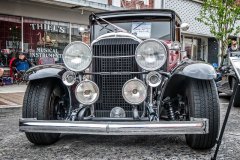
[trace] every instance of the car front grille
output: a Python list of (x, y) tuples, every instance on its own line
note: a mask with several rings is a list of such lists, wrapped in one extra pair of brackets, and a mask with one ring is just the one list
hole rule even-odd
[[(138, 72), (139, 70), (134, 57), (136, 47), (140, 43), (132, 39), (126, 38), (112, 38), (110, 39), (103, 39), (93, 44), (93, 54), (94, 56), (92, 66), (92, 71), (95, 72)], [(100, 75), (93, 75), (93, 79), (98, 86), (100, 90), (100, 94), (99, 99), (95, 105), (95, 117), (110, 117), (110, 111), (115, 107), (122, 107), (126, 113), (126, 117), (132, 117), (132, 106), (125, 102), (122, 96), (122, 88), (125, 82), (135, 77), (140, 78), (140, 75)], [(141, 115), (142, 112), (142, 106), (138, 106)], [(103, 57), (97, 57), (101, 55)], [(129, 57), (122, 57), (127, 56)]]

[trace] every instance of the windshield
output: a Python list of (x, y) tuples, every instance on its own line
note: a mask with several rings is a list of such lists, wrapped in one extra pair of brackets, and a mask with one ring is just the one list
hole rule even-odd
[[(163, 20), (165, 21), (156, 20), (152, 21), (146, 20), (140, 19), (142, 20), (129, 21), (128, 19), (128, 22), (110, 22), (117, 26), (122, 28), (133, 34), (139, 38), (144, 39), (152, 38), (166, 40), (171, 40), (171, 30), (170, 20)], [(104, 34), (109, 33), (116, 30), (114, 27), (106, 23), (101, 21), (101, 26), (97, 24), (94, 25), (94, 36), (93, 38), (95, 39), (100, 36)]]
[(229, 55), (224, 58), (223, 61), (223, 66), (230, 65), (229, 57), (228, 56), (229, 56), (232, 57), (240, 57), (240, 51), (233, 51), (235, 52), (230, 52)]
[(233, 51), (235, 52), (231, 52), (230, 55), (232, 57), (240, 57), (240, 51)]

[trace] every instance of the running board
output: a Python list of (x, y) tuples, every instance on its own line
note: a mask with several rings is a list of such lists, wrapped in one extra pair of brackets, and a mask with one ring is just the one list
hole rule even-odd
[(59, 133), (80, 134), (84, 134), (107, 135), (153, 135), (176, 134), (207, 134), (209, 129), (208, 119), (202, 118), (194, 118), (190, 121), (170, 121), (148, 122), (121, 122), (87, 121), (74, 121), (52, 120), (38, 120), (31, 118), (21, 118), (19, 121), (19, 130), (23, 132), (27, 132), (50, 133)]

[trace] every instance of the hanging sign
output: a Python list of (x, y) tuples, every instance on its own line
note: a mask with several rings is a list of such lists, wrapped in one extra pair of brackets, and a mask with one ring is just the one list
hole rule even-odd
[(49, 24), (30, 24), (30, 25), (33, 31), (34, 30), (41, 30), (53, 32), (66, 33), (67, 29), (67, 28), (66, 26), (62, 26)]

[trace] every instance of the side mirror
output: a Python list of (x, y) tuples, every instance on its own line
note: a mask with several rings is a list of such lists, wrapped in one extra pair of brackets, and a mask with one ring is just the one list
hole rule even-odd
[(81, 26), (80, 28), (79, 26), (79, 32), (83, 33), (84, 31), (85, 33), (85, 28)]
[(89, 32), (89, 27), (81, 26), (78, 28), (79, 33), (84, 33)]
[(190, 27), (188, 23), (182, 23), (180, 26), (180, 27), (183, 31), (187, 31), (189, 28)]

